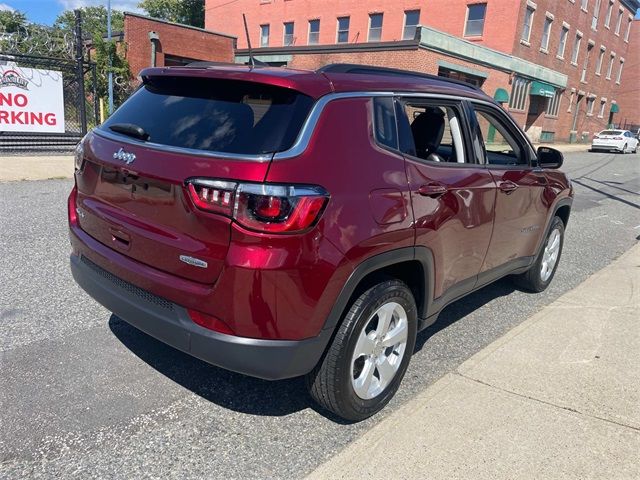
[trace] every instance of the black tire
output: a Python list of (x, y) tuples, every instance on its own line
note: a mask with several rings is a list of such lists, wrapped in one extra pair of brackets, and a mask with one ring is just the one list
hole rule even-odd
[(622, 154), (626, 154), (627, 152), (627, 144), (625, 144), (622, 149), (620, 153)]
[[(537, 293), (545, 290), (552, 281), (560, 261), (564, 240), (564, 222), (556, 215), (551, 224), (541, 249), (535, 261), (528, 271), (514, 277), (514, 282), (522, 289)], [(552, 233), (558, 229), (560, 235), (559, 240), (559, 249), (556, 260), (550, 275), (545, 280), (542, 275), (542, 267), (545, 251)]]
[[(306, 377), (308, 390), (312, 398), (323, 408), (348, 421), (361, 421), (380, 411), (391, 399), (397, 391), (405, 373), (415, 346), (417, 330), (417, 311), (414, 298), (409, 288), (403, 282), (394, 279), (381, 282), (362, 293), (345, 314), (332, 342), (319, 363)], [(407, 337), (405, 349), (398, 368), (388, 385), (376, 396), (370, 399), (362, 399), (356, 392), (352, 384), (352, 360), (358, 339), (363, 329), (371, 324), (373, 314), (382, 306), (393, 301), (403, 307), (407, 317)]]

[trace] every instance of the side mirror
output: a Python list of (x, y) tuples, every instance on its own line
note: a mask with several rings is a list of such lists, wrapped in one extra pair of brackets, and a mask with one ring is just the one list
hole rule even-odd
[(542, 146), (537, 149), (538, 166), (542, 168), (547, 168), (556, 169), (561, 167), (563, 163), (564, 158), (562, 153), (555, 149), (546, 146)]

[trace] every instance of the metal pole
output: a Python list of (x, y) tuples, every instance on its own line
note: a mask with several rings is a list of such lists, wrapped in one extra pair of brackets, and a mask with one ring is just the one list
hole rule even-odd
[(111, 21), (111, 0), (108, 0), (107, 5), (107, 33), (109, 45), (108, 68), (108, 112), (110, 116), (113, 112), (113, 74), (111, 70), (112, 68), (111, 45), (112, 38)]
[(82, 28), (82, 18), (80, 10), (75, 10), (75, 36), (76, 52), (77, 72), (78, 94), (78, 104), (81, 127), (81, 131), (83, 135), (87, 133), (86, 102), (84, 83), (84, 66), (83, 51)]

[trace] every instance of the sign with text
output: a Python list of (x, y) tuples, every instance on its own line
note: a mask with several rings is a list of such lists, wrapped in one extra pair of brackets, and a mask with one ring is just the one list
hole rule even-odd
[(0, 65), (0, 132), (26, 132), (65, 133), (63, 86), (62, 72), (57, 71), (43, 70), (28, 68), (24, 68), (9, 64), (10, 65)]

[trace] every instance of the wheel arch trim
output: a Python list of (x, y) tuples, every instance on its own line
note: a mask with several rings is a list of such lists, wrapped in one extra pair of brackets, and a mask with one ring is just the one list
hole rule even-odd
[(433, 253), (427, 247), (419, 246), (413, 246), (396, 249), (381, 253), (368, 258), (357, 265), (345, 283), (324, 324), (323, 330), (334, 329), (338, 326), (345, 310), (354, 293), (363, 280), (369, 275), (390, 267), (407, 262), (416, 261), (422, 266), (423, 279), (425, 291), (421, 303), (417, 305), (419, 317), (426, 318), (433, 300), (434, 270), (434, 264)]

